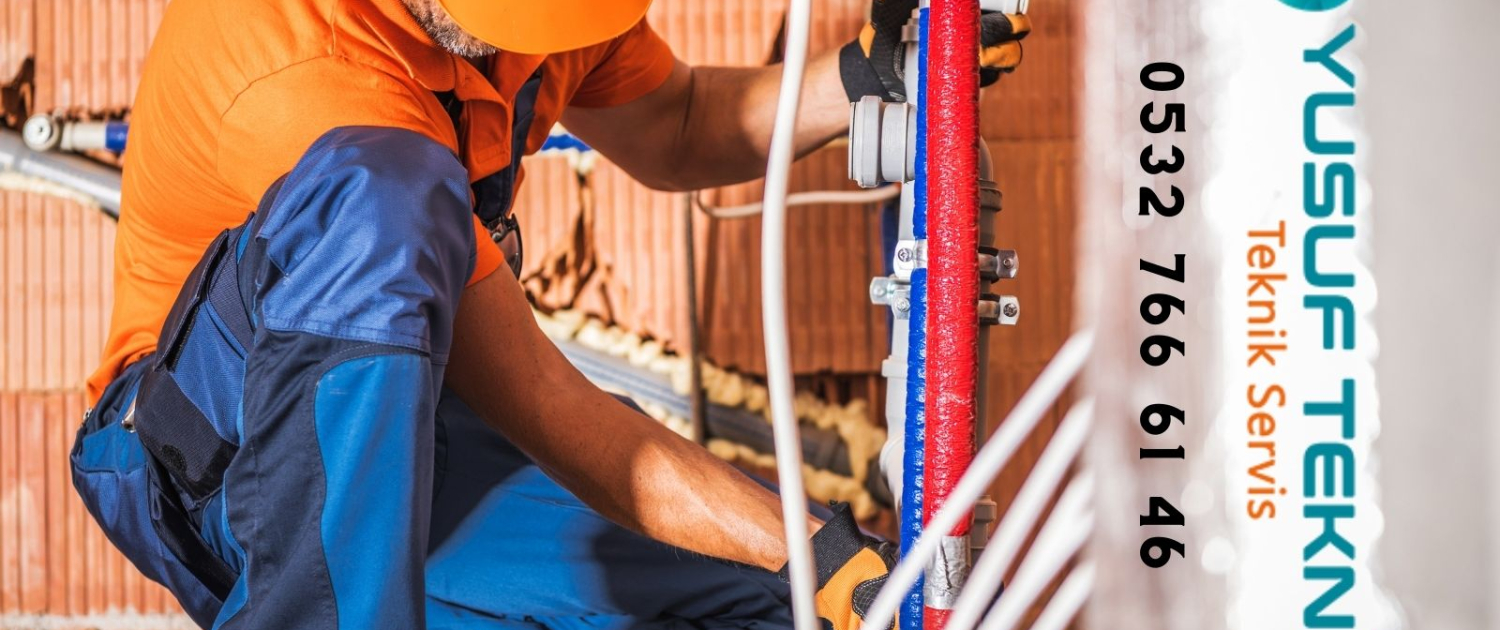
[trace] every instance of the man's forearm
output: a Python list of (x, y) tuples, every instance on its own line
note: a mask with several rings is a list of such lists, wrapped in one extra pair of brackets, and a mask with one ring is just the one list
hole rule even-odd
[[(782, 66), (746, 67), (694, 67), (678, 62), (670, 77), (657, 90), (631, 102), (611, 108), (569, 108), (563, 118), (565, 125), (642, 183), (660, 190), (695, 190), (753, 180), (764, 175), (780, 89)], [(816, 56), (807, 62), (794, 149), (800, 157), (844, 133), (848, 126), (848, 102), (839, 77), (837, 51)]]
[(489, 424), (534, 459), (554, 479), (608, 519), (658, 540), (700, 553), (775, 570), (786, 560), (778, 498), (695, 444), (629, 408), (597, 388), (573, 368), (536, 325), (517, 282), (503, 270), (466, 289), (455, 326), (452, 356), (444, 381)]
[[(750, 68), (697, 67), (693, 69), (693, 98), (678, 146), (684, 156), (682, 177), (695, 180), (694, 189), (749, 180), (764, 176), (777, 107), (783, 67), (778, 65)], [(831, 51), (809, 59), (803, 84), (794, 152), (800, 157), (844, 134), (848, 130), (849, 104), (838, 76), (838, 51)]]

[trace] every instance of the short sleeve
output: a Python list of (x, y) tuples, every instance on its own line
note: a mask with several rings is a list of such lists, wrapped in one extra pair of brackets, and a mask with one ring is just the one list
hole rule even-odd
[[(260, 79), (241, 92), (221, 118), (216, 151), (216, 170), (218, 177), (244, 198), (257, 202), (274, 181), (294, 168), (308, 147), (329, 130), (350, 126), (374, 126), (407, 129), (421, 133), (452, 149), (457, 144), (447, 118), (437, 124), (414, 92), (394, 77), (373, 68), (333, 57), (325, 57), (302, 62)], [(477, 263), (470, 284), (490, 274), (503, 263), (503, 256), (476, 220)]]
[(644, 18), (628, 31), (611, 41), (603, 59), (583, 79), (569, 104), (581, 107), (610, 107), (624, 104), (639, 98), (661, 86), (670, 75), (676, 61), (671, 49), (650, 26)]
[(221, 118), (216, 169), (219, 177), (245, 198), (256, 200), (278, 178), (292, 169), (313, 142), (333, 128), (351, 126), (378, 126), (414, 130), (450, 147), (455, 146), (451, 130), (436, 126), (412, 91), (393, 77), (369, 67), (329, 56), (302, 62), (255, 81), (238, 95)]

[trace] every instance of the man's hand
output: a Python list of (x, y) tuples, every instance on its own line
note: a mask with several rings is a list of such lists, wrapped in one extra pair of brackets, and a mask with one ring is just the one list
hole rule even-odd
[[(859, 529), (847, 503), (834, 506), (835, 515), (811, 539), (818, 572), (815, 600), (818, 614), (834, 630), (861, 630), (866, 612), (885, 583), (896, 560), (895, 545), (867, 537)], [(787, 580), (788, 568), (783, 568), (779, 575)]]
[[(873, 0), (870, 20), (857, 39), (845, 46), (840, 53), (840, 75), (850, 102), (856, 102), (864, 96), (873, 95), (888, 101), (905, 102), (903, 30), (918, 6), (918, 0)], [(981, 86), (987, 86), (997, 81), (1001, 75), (1013, 71), (1022, 59), (1021, 41), (1031, 30), (1030, 19), (1025, 15), (984, 12), (981, 19), (979, 62)]]

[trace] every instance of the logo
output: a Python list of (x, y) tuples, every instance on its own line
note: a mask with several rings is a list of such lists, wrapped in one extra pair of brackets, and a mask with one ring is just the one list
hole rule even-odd
[(1295, 9), (1312, 12), (1321, 12), (1331, 10), (1346, 4), (1348, 0), (1279, 0), (1284, 4)]

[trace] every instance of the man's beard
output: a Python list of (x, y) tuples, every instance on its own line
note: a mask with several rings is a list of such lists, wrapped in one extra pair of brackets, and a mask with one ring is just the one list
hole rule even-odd
[(449, 16), (439, 10), (435, 0), (407, 0), (404, 4), (426, 33), (444, 49), (456, 55), (468, 58), (477, 58), (491, 55), (497, 52), (496, 48), (479, 40), (461, 29)]

